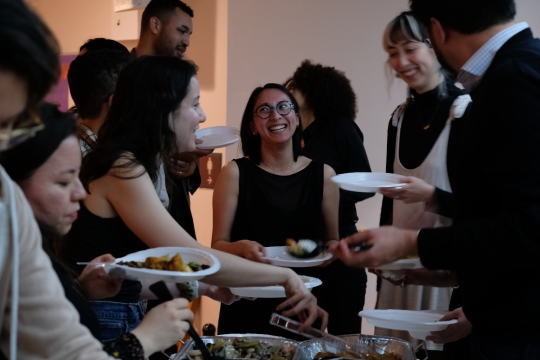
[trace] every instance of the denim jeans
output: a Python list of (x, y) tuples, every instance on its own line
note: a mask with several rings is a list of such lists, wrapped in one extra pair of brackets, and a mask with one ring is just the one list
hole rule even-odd
[(139, 325), (145, 313), (145, 310), (141, 302), (135, 303), (127, 303), (108, 301), (90, 301), (90, 305), (97, 316), (100, 324), (101, 334), (101, 341), (105, 342), (113, 340), (122, 335), (132, 330)]

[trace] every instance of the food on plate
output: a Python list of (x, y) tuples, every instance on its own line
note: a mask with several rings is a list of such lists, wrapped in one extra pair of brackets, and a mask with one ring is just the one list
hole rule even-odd
[[(267, 344), (263, 341), (257, 341), (247, 338), (236, 338), (232, 339), (218, 339), (213, 343), (207, 343), (206, 346), (211, 354), (214, 356), (220, 356), (229, 359), (243, 359), (247, 358), (251, 359), (268, 360), (291, 360), (294, 356), (294, 349), (289, 346), (275, 346)], [(199, 350), (190, 350), (187, 354), (189, 356), (181, 360), (204, 360)]]
[(381, 271), (381, 275), (384, 279), (385, 278), (392, 280), (397, 281), (405, 279), (406, 275), (402, 274), (399, 270), (383, 270)]
[(316, 242), (312, 240), (303, 239), (296, 241), (290, 238), (285, 241), (289, 247), (288, 252), (292, 255), (299, 258), (309, 258), (314, 257), (320, 254), (322, 249), (324, 248), (322, 242)]
[(144, 262), (130, 261), (126, 262), (122, 261), (117, 263), (118, 265), (122, 265), (135, 268), (141, 268), (159, 270), (163, 270), (185, 272), (195, 272), (209, 268), (209, 266), (203, 264), (199, 264), (194, 262), (190, 262), (186, 264), (179, 253), (178, 253), (173, 256), (167, 255), (159, 257), (148, 257)]
[(368, 353), (360, 355), (349, 352), (345, 353), (318, 352), (313, 359), (314, 360), (344, 359), (351, 359), (374, 360), (401, 360), (402, 357), (393, 353), (380, 354), (376, 353)]

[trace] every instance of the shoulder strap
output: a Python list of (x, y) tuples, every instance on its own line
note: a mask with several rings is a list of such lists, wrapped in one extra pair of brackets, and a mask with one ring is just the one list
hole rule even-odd
[(401, 121), (404, 116), (404, 114), (408, 104), (408, 100), (398, 106), (394, 111), (391, 116), (391, 120), (392, 126), (397, 127), (399, 122)]

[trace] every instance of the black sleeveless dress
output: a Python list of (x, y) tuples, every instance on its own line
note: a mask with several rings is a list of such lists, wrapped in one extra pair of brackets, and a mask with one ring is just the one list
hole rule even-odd
[[(137, 237), (127, 226), (120, 217), (108, 218), (103, 218), (94, 214), (87, 209), (83, 201), (81, 201), (78, 220), (74, 222), (72, 228), (64, 239), (59, 252), (63, 261), (79, 273), (84, 269), (84, 266), (77, 266), (76, 262), (88, 262), (99, 256), (109, 253), (116, 258), (122, 257), (134, 252), (148, 249), (148, 246)], [(123, 280), (120, 292), (112, 298), (103, 300), (127, 303), (135, 303), (139, 301), (141, 289), (141, 283), (137, 281)]]
[[(322, 204), (324, 181), (324, 164), (314, 160), (304, 169), (294, 174), (285, 176), (276, 175), (263, 170), (247, 158), (235, 159), (239, 169), (239, 192), (237, 209), (231, 232), (231, 242), (246, 239), (256, 241), (265, 246), (284, 246), (287, 238), (299, 238), (320, 239), (323, 233), (323, 223)], [(295, 338), (293, 333), (283, 330), (269, 324), (270, 318), (275, 309), (285, 298), (279, 299), (258, 299), (254, 301), (243, 299), (230, 305), (221, 305), (218, 329), (218, 334), (239, 333), (252, 333), (269, 334), (291, 338)], [(297, 273), (320, 278), (321, 268), (293, 268)], [(324, 288), (324, 284), (312, 290), (315, 296)], [(305, 340), (302, 336), (296, 338)]]

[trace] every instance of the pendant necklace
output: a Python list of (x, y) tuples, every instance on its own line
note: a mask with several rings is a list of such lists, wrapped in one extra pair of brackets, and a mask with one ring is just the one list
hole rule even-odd
[(290, 169), (294, 163), (294, 160), (287, 168), (283, 169), (276, 169), (270, 166), (261, 159), (262, 163), (269, 168), (275, 171), (282, 172)]
[(419, 121), (424, 130), (428, 130), (430, 127), (441, 104), (443, 100), (439, 100), (428, 123), (426, 125), (423, 121), (421, 116), (420, 111), (418, 107), (418, 103), (417, 106), (416, 110), (417, 112)]

